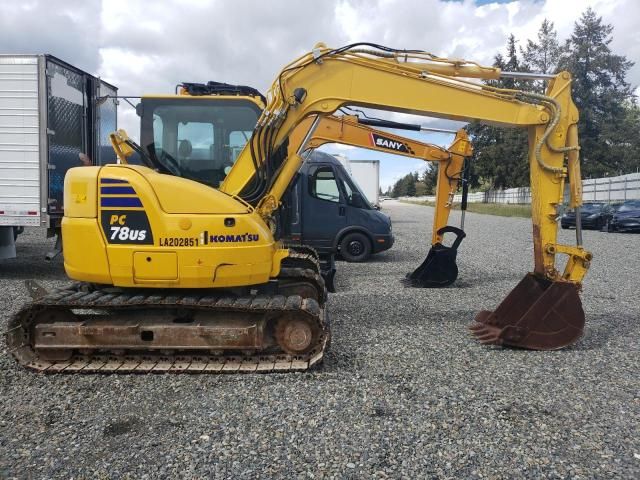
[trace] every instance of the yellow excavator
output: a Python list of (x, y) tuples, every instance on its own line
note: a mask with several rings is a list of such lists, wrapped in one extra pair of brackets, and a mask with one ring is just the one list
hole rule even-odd
[[(325, 310), (326, 290), (313, 254), (283, 246), (273, 235), (268, 224), (302, 162), (306, 146), (321, 119), (348, 105), (467, 121), (473, 120), (528, 129), (534, 249), (534, 267), (494, 311), (479, 312), (472, 330), (483, 343), (542, 350), (562, 348), (580, 339), (585, 319), (578, 293), (592, 257), (582, 246), (579, 227), (575, 246), (557, 243), (558, 206), (562, 203), (565, 181), (569, 180), (572, 207), (579, 208), (581, 201), (577, 126), (578, 112), (570, 97), (571, 76), (565, 71), (549, 78), (546, 94), (494, 88), (468, 79), (493, 79), (514, 74), (466, 61), (440, 58), (420, 50), (396, 50), (364, 42), (334, 49), (321, 44), (283, 68), (268, 93), (267, 102), (246, 146), (218, 189), (141, 166), (115, 165), (71, 169), (65, 178), (65, 215), (62, 226), (66, 273), (78, 282), (32, 301), (11, 319), (8, 346), (21, 364), (39, 371), (201, 371), (205, 372), (305, 370), (320, 362), (331, 336)], [(296, 153), (289, 153), (288, 137), (306, 118), (314, 118)], [(557, 254), (569, 256), (563, 272), (556, 270)], [(161, 161), (171, 161), (155, 148), (149, 151)]]

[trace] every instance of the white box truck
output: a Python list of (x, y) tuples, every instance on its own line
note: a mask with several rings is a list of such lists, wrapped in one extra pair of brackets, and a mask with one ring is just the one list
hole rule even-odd
[(370, 204), (378, 209), (380, 205), (379, 193), (380, 187), (380, 160), (351, 160), (343, 154), (334, 154), (333, 156), (342, 164), (352, 178), (357, 184), (365, 195)]
[(359, 186), (371, 204), (375, 207), (379, 207), (380, 205), (379, 193), (380, 189), (380, 160), (350, 160), (351, 176)]
[[(117, 128), (117, 88), (51, 55), (22, 55), (0, 54), (0, 259), (16, 257), (15, 240), (25, 227), (41, 227), (50, 236), (58, 235), (63, 214), (63, 184), (66, 171), (71, 167), (92, 164), (115, 163), (116, 157), (110, 146), (108, 135)], [(52, 256), (61, 249), (58, 241)]]

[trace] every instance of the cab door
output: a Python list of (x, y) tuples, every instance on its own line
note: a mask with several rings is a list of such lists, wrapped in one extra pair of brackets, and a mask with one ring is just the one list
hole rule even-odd
[(307, 178), (305, 183), (306, 191), (302, 197), (303, 243), (322, 250), (331, 249), (334, 239), (338, 232), (346, 226), (346, 202), (340, 186), (334, 166), (327, 164), (314, 164), (308, 170)]

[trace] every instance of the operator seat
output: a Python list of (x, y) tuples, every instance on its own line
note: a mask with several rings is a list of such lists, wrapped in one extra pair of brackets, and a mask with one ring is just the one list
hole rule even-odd
[(184, 139), (179, 141), (178, 150), (178, 160), (184, 160), (188, 159), (191, 155), (193, 151), (192, 143), (188, 139)]

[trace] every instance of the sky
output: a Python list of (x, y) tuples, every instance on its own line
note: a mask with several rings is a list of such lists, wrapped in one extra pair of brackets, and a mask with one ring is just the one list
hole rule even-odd
[[(543, 18), (553, 21), (561, 41), (569, 36), (580, 13), (590, 6), (607, 22), (614, 26), (612, 50), (635, 62), (628, 79), (635, 89), (640, 85), (640, 30), (636, 24), (640, 14), (640, 1), (634, 0), (340, 0), (306, 1), (284, 0), (23, 0), (19, 1), (0, 0), (0, 53), (50, 53), (119, 87), (119, 95), (137, 95), (152, 93), (172, 93), (179, 82), (204, 82), (211, 80), (251, 85), (265, 92), (282, 66), (321, 42), (336, 47), (357, 41), (368, 41), (396, 48), (422, 49), (440, 56), (463, 58), (490, 65), (496, 52), (503, 51), (509, 34), (513, 33), (522, 45), (530, 38), (534, 40)], [(331, 153), (342, 153), (353, 159), (381, 159), (381, 184), (384, 189), (406, 173), (425, 168), (421, 161), (334, 145), (322, 147)], [(132, 108), (122, 101), (119, 108), (119, 125), (136, 138), (139, 130), (138, 120)], [(421, 141), (445, 145), (453, 138), (446, 134), (411, 134)], [(416, 117), (415, 122), (431, 126), (457, 128), (458, 123)]]

